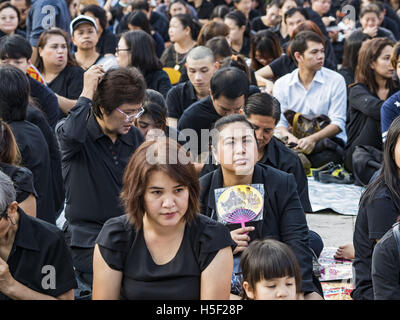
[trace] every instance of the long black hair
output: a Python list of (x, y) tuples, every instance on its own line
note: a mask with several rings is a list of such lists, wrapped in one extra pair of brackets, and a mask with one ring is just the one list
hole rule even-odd
[(151, 35), (141, 30), (125, 32), (122, 36), (126, 42), (127, 45), (131, 51), (131, 61), (130, 65), (139, 69), (145, 77), (149, 73), (162, 69), (161, 63), (156, 54), (155, 49), (154, 41)]
[(384, 145), (383, 158), (383, 165), (381, 171), (376, 180), (368, 185), (360, 200), (360, 207), (368, 204), (373, 198), (379, 188), (385, 185), (389, 188), (393, 196), (394, 203), (398, 210), (400, 210), (400, 176), (399, 171), (400, 169), (397, 165), (395, 159), (395, 151), (396, 145), (400, 136), (400, 117), (397, 117), (392, 123), (388, 131), (387, 138)]

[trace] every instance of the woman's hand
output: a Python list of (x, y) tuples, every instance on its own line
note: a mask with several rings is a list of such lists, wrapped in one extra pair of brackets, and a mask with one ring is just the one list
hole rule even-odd
[(84, 74), (84, 85), (83, 90), (81, 94), (81, 96), (85, 97), (91, 100), (93, 99), (94, 92), (96, 91), (99, 82), (105, 73), (102, 65), (94, 65), (88, 69)]
[(253, 231), (254, 231), (255, 227), (246, 227), (242, 228), (236, 229), (230, 232), (231, 236), (232, 239), (236, 242), (237, 246), (233, 252), (233, 254), (236, 254), (245, 250), (248, 246), (248, 242), (250, 241), (250, 237), (248, 236), (248, 232)]

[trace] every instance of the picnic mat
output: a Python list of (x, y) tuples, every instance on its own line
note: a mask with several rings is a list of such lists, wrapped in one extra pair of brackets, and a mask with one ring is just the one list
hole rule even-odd
[(323, 183), (316, 181), (311, 177), (308, 178), (309, 197), (311, 204), (314, 213), (330, 212), (345, 215), (357, 216), (358, 210), (358, 205), (361, 194), (364, 188), (356, 185), (348, 185), (332, 183)]
[(352, 300), (350, 294), (353, 288), (352, 279), (352, 260), (339, 259), (335, 259), (334, 255), (337, 249), (336, 247), (325, 247), (321, 253), (318, 261), (321, 266), (321, 274), (320, 279), (323, 290), (325, 300)]

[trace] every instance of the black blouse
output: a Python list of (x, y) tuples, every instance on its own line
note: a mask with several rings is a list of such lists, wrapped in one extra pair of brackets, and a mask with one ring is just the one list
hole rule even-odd
[(202, 215), (197, 216), (192, 223), (186, 224), (183, 238), (179, 249), (175, 257), (166, 264), (158, 265), (153, 260), (145, 242), (142, 229), (135, 233), (133, 226), (128, 222), (127, 215), (109, 219), (104, 225), (96, 241), (99, 246), (102, 257), (111, 268), (123, 272), (123, 276), (121, 285), (120, 298), (129, 300), (146, 299), (179, 299), (200, 300), (200, 292), (201, 274), (212, 261), (220, 249), (230, 246), (234, 247), (235, 245), (227, 229), (222, 224)]
[(83, 80), (84, 70), (77, 66), (66, 66), (58, 75), (58, 76), (49, 83), (48, 82), (48, 87), (54, 91), (57, 94), (66, 98), (76, 100), (80, 95), (82, 91), (83, 87)]

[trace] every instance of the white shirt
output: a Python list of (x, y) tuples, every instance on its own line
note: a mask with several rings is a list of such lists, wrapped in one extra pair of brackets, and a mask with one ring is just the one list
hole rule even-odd
[(347, 138), (345, 131), (347, 102), (347, 93), (345, 81), (342, 75), (329, 69), (322, 67), (315, 75), (307, 91), (300, 81), (298, 75), (299, 69), (297, 68), (292, 72), (280, 78), (275, 82), (273, 90), (273, 95), (277, 98), (281, 105), (281, 118), (276, 127), (284, 127), (288, 128), (289, 125), (283, 113), (287, 110), (292, 110), (303, 114), (312, 115), (324, 114), (330, 118), (332, 124), (337, 125), (342, 131), (336, 137), (342, 139), (346, 144)]

